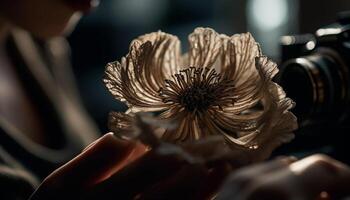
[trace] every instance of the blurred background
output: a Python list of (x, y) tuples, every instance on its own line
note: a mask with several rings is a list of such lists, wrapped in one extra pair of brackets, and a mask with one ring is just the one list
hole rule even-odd
[(255, 0), (135, 0), (105, 0), (101, 2), (100, 7), (82, 19), (74, 32), (68, 37), (72, 48), (72, 58), (74, 70), (83, 101), (86, 107), (98, 124), (102, 132), (106, 132), (107, 117), (110, 110), (124, 111), (126, 107), (112, 98), (102, 83), (102, 78), (106, 63), (119, 59), (128, 52), (129, 43), (136, 37), (145, 33), (161, 30), (178, 36), (181, 40), (183, 50), (187, 50), (187, 35), (192, 32), (195, 27), (201, 26), (214, 28), (217, 32), (229, 35), (249, 31), (262, 46), (263, 52), (278, 62), (281, 56), (279, 43), (282, 35), (305, 33), (312, 33), (319, 28), (335, 21), (337, 12), (346, 10), (350, 10), (350, 0), (344, 0)]

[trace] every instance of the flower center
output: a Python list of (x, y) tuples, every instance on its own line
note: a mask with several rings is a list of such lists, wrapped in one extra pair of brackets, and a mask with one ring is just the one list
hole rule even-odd
[(204, 68), (199, 68), (192, 67), (179, 71), (181, 72), (172, 76), (172, 80), (165, 80), (165, 87), (160, 89), (160, 95), (164, 103), (172, 104), (180, 106), (184, 108), (190, 112), (202, 112), (208, 110), (210, 107), (215, 106), (221, 108), (225, 106), (232, 106), (234, 102), (234, 86), (232, 80), (223, 79), (214, 69)]
[(213, 91), (211, 91), (212, 87), (206, 87), (205, 85), (201, 84), (197, 85), (195, 84), (190, 87), (182, 92), (182, 93), (179, 97), (179, 101), (187, 110), (192, 111), (199, 110), (197, 111), (202, 111), (207, 109), (215, 100), (215, 96), (213, 96)]

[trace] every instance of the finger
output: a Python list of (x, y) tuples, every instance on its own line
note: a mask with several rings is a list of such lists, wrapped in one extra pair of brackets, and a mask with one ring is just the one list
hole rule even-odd
[[(134, 153), (135, 149), (141, 149), (144, 147), (134, 142), (118, 139), (112, 133), (108, 133), (99, 139), (93, 144), (69, 162), (56, 170), (46, 178), (32, 198), (33, 199), (39, 199), (40, 196), (46, 196), (46, 199), (50, 198), (53, 199), (58, 199), (58, 196), (50, 197), (51, 193), (56, 195), (58, 193), (63, 195), (68, 192), (74, 191), (78, 191), (83, 188), (96, 183), (106, 178), (117, 169), (121, 167), (120, 165)], [(49, 192), (54, 190), (57, 192)]]
[[(330, 199), (339, 199), (339, 198), (349, 194), (350, 173), (349, 168), (341, 163), (323, 155), (314, 155), (293, 163), (288, 168), (282, 168), (263, 174), (252, 179), (251, 183), (246, 186), (238, 189), (234, 192), (240, 196), (235, 195), (235, 199), (295, 199), (316, 199), (321, 193), (324, 198), (325, 194), (330, 195)], [(229, 195), (227, 194), (225, 199), (229, 199)], [(236, 190), (231, 189), (231, 192)], [(230, 194), (232, 198), (233, 193)]]
[(156, 183), (169, 177), (176, 173), (179, 169), (185, 165), (193, 162), (191, 157), (179, 148), (172, 145), (161, 144), (158, 148), (147, 153), (139, 159), (132, 163), (109, 178), (97, 185), (96, 187), (92, 188), (88, 198), (92, 199), (97, 198), (106, 199), (117, 196), (123, 199), (129, 199), (140, 193)]
[(279, 160), (274, 160), (239, 169), (232, 173), (227, 180), (223, 187), (219, 191), (217, 199), (222, 200), (230, 199), (234, 196), (238, 195), (243, 188), (248, 188), (256, 180), (260, 177), (269, 174), (287, 167), (293, 160), (285, 159), (277, 159)]
[(132, 156), (139, 156), (134, 153), (139, 154), (143, 151), (146, 151), (143, 146), (137, 143), (132, 141), (122, 140), (116, 137), (112, 133), (108, 133), (99, 139), (91, 146), (73, 159), (61, 167), (52, 174), (48, 178), (54, 177), (55, 181), (63, 178), (64, 182), (76, 185), (89, 185), (102, 180), (113, 172), (121, 167), (125, 160), (130, 160)]
[(314, 155), (301, 160), (290, 165), (289, 169), (293, 172), (304, 189), (305, 196), (310, 198), (314, 198), (323, 192), (329, 193), (332, 198), (338, 198), (343, 197), (350, 194), (350, 171), (349, 167), (331, 158), (324, 155)]

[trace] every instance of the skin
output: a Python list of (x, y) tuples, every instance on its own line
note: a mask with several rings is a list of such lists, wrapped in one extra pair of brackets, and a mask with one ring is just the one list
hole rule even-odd
[[(196, 149), (196, 145), (187, 150), (174, 145), (170, 150), (164, 151), (170, 145), (161, 143), (158, 147), (151, 149), (138, 142), (121, 140), (108, 133), (94, 142), (69, 162), (56, 170), (45, 179), (31, 197), (32, 200), (51, 199), (108, 199), (112, 197), (146, 199), (153, 199), (157, 197), (172, 197), (176, 199), (207, 199), (213, 196), (232, 168), (223, 162), (214, 166), (209, 167), (203, 163), (194, 162), (190, 154), (203, 148), (210, 149), (214, 143), (207, 142)], [(234, 172), (228, 179), (217, 195), (219, 199), (230, 199), (240, 194), (236, 199), (308, 199), (321, 198), (320, 194), (325, 190), (332, 196), (337, 197), (348, 195), (350, 179), (349, 167), (324, 155), (316, 155), (294, 162), (290, 159), (266, 162), (246, 167)], [(65, 34), (71, 30), (81, 15), (79, 11), (69, 6), (61, 0), (1, 0), (0, 5), (0, 41), (4, 39), (9, 29), (14, 25), (21, 27), (41, 39), (46, 39)], [(25, 119), (37, 118), (34, 124), (40, 122), (40, 118), (35, 116), (35, 110), (20, 113)], [(22, 92), (20, 86), (11, 88), (16, 92), (16, 98), (20, 98)], [(16, 82), (16, 76), (8, 72), (9, 83)], [(4, 69), (11, 69), (11, 64), (3, 65), (0, 73), (4, 74)], [(28, 97), (22, 97), (22, 104), (24, 105), (29, 102)], [(300, 190), (289, 190), (298, 186)], [(24, 129), (35, 129), (35, 127), (26, 127)], [(28, 105), (24, 107), (32, 107)]]
[(106, 199), (114, 199), (117, 197), (121, 199), (162, 199), (171, 197), (174, 199), (207, 199), (212, 196), (214, 192), (213, 188), (218, 188), (228, 171), (224, 168), (219, 167), (214, 169), (208, 170), (205, 165), (195, 162), (193, 158), (182, 149), (176, 146), (161, 143), (157, 148), (150, 150), (145, 146), (137, 142), (121, 140), (109, 133), (104, 136), (89, 146), (79, 155), (55, 171), (45, 179), (36, 192), (32, 195), (31, 200), (52, 199), (87, 199), (91, 200)]
[[(86, 148), (82, 153), (56, 170), (46, 178), (32, 195), (31, 199), (107, 199), (111, 197), (131, 197), (146, 198), (161, 194), (165, 196), (175, 196), (182, 199), (191, 197), (211, 195), (210, 189), (206, 194), (199, 195), (197, 191), (202, 187), (212, 184), (215, 189), (224, 176), (222, 170), (218, 171), (213, 169), (209, 171), (203, 164), (193, 163), (191, 157), (178, 147), (172, 147), (170, 151), (166, 150), (169, 146), (161, 144), (152, 150), (137, 142), (121, 140), (110, 134), (106, 134)], [(14, 26), (18, 26), (41, 39), (47, 39), (65, 34), (70, 31), (81, 14), (78, 6), (70, 6), (62, 0), (2, 0), (0, 4), (0, 30), (3, 41), (6, 37), (6, 33)], [(5, 55), (0, 70), (0, 74), (6, 77), (6, 84), (10, 85), (10, 90), (14, 95), (5, 101), (0, 101), (0, 105), (7, 108), (10, 103), (14, 104), (14, 108), (22, 105), (20, 115), (11, 120), (15, 113), (12, 109), (4, 113), (0, 108), (0, 115), (7, 116), (9, 120), (25, 133), (27, 137), (40, 144), (46, 145), (45, 136), (50, 135), (46, 130), (40, 130), (40, 118), (31, 104), (29, 96), (25, 96), (25, 92), (18, 81), (11, 62), (5, 62)], [(27, 121), (29, 119), (35, 120), (36, 123)], [(199, 180), (202, 184), (197, 184)], [(86, 11), (86, 7), (82, 10)]]
[(290, 159), (281, 159), (250, 166), (237, 171), (230, 176), (219, 193), (218, 199), (221, 200), (231, 199), (234, 195), (236, 200), (278, 200), (282, 199), (286, 200), (333, 199), (340, 199), (350, 195), (350, 170), (348, 166), (325, 155), (316, 154), (294, 162)]
[(40, 116), (31, 97), (25, 90), (15, 70), (11, 59), (5, 51), (4, 43), (10, 30), (15, 26), (26, 30), (38, 38), (47, 39), (69, 33), (74, 27), (81, 15), (80, 11), (72, 8), (68, 4), (61, 0), (1, 0), (0, 5), (0, 82), (2, 86), (0, 90), (1, 99), (0, 100), (0, 115), (6, 119), (10, 123), (15, 125), (26, 137), (35, 142), (45, 146), (49, 146), (50, 142), (49, 134), (47, 134), (41, 121), (44, 116)]
[(72, 29), (79, 18), (81, 14), (71, 8), (61, 0), (52, 0), (48, 1), (44, 0), (4, 0), (0, 2), (0, 18), (2, 18), (3, 23), (14, 24), (30, 32), (40, 38), (48, 38), (61, 35)]

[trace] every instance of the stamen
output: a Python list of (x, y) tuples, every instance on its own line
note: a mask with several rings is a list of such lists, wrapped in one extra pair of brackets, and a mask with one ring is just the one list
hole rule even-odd
[(159, 93), (162, 98), (163, 102), (171, 104), (177, 104), (183, 107), (190, 112), (203, 112), (207, 110), (213, 106), (217, 106), (221, 110), (226, 106), (232, 106), (234, 102), (234, 87), (233, 82), (227, 79), (223, 79), (221, 75), (217, 73), (214, 69), (189, 67), (189, 68), (180, 71), (179, 73), (172, 76), (173, 80), (165, 80), (165, 87), (160, 89)]

